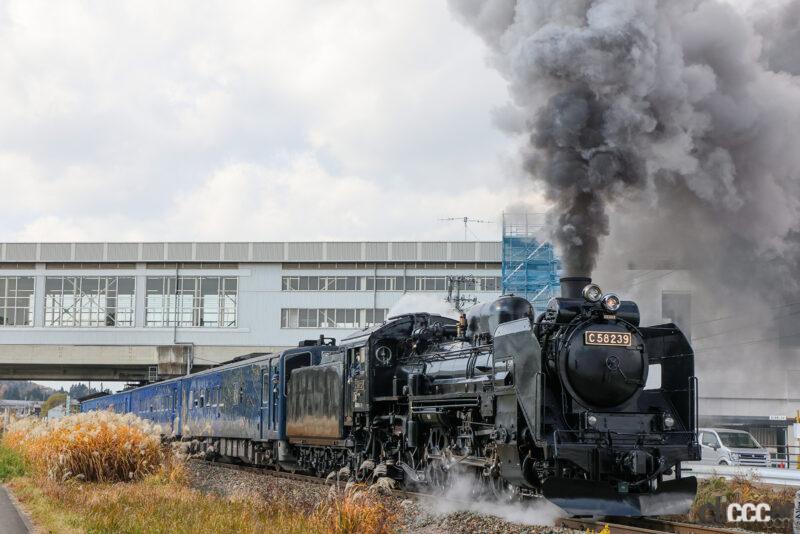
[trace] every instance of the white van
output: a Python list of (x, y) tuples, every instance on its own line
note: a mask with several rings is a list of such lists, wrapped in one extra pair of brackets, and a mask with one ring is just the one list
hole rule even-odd
[(720, 465), (764, 467), (770, 467), (770, 453), (758, 443), (752, 435), (745, 431), (739, 430), (715, 428), (699, 428), (698, 433), (698, 438), (701, 445), (702, 456), (701, 463), (705, 464)]

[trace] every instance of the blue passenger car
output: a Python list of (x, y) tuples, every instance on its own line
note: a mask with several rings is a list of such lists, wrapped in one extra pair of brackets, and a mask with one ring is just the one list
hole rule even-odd
[(191, 441), (196, 452), (211, 451), (222, 456), (259, 463), (272, 461), (280, 457), (281, 442), (286, 440), (286, 394), (292, 371), (296, 369), (319, 364), (323, 354), (335, 350), (334, 344), (322, 341), (304, 342), (298, 347), (275, 354), (253, 354), (238, 358), (232, 362), (197, 373), (86, 400), (81, 403), (81, 411), (110, 410), (119, 413), (131, 413), (160, 425), (165, 437)]
[(217, 437), (260, 440), (261, 394), (261, 370), (265, 368), (269, 355), (263, 355), (193, 374), (181, 379), (181, 435), (196, 437)]
[(148, 421), (161, 425), (163, 434), (167, 436), (175, 436), (179, 427), (176, 418), (178, 403), (179, 380), (171, 380), (134, 389), (129, 391), (130, 399), (130, 406), (129, 411)]
[(81, 411), (84, 412), (99, 410), (110, 410), (119, 413), (126, 413), (130, 411), (130, 394), (127, 390), (116, 394), (101, 396), (85, 400), (81, 402)]

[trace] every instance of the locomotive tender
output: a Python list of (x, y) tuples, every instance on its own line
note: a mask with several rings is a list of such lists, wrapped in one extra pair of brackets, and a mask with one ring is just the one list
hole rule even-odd
[(681, 513), (689, 509), (696, 490), (696, 479), (681, 477), (681, 462), (700, 459), (697, 439), (697, 391), (692, 348), (674, 323), (640, 328), (638, 306), (603, 292), (587, 278), (564, 278), (561, 297), (552, 299), (546, 311), (535, 318), (529, 301), (512, 295), (475, 307), (459, 320), (425, 313), (404, 314), (344, 339), (339, 345), (322, 339), (276, 354), (257, 355), (196, 374), (85, 401), (82, 410), (111, 408), (160, 422), (168, 437), (191, 441), (194, 449), (213, 457), (322, 475), (334, 472), (360, 481), (386, 475), (408, 485), (442, 490), (458, 477), (467, 477), (476, 492), (493, 494), (500, 498), (543, 496), (573, 515), (647, 515)]

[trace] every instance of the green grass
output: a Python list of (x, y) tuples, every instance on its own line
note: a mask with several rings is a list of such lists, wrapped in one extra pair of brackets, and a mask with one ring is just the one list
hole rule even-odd
[(27, 473), (27, 467), (21, 455), (15, 451), (1, 444), (0, 445), (0, 482), (5, 482), (15, 478), (25, 476)]

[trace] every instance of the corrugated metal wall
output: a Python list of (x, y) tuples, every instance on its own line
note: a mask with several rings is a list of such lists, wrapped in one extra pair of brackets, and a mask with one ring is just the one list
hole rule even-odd
[(501, 262), (501, 242), (327, 242), (210, 242), (78, 243), (0, 243), (0, 262), (81, 262), (86, 263), (119, 262), (262, 262), (269, 263), (298, 262)]

